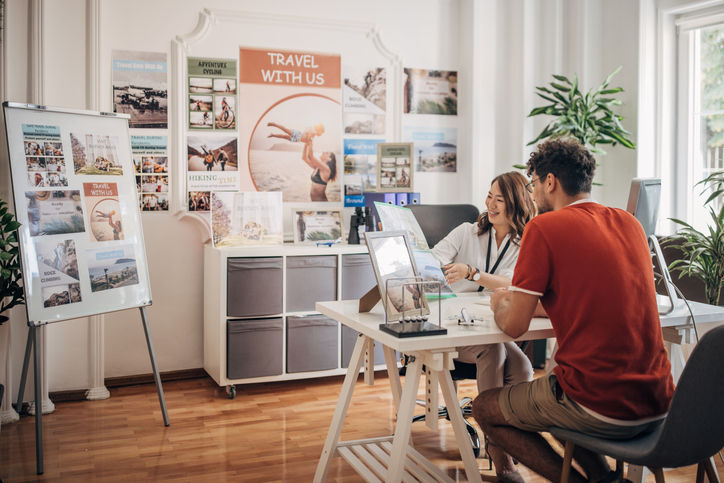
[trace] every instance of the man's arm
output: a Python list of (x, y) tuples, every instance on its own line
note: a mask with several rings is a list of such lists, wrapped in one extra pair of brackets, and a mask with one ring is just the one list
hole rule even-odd
[(496, 323), (503, 332), (512, 337), (516, 338), (524, 334), (529, 328), (532, 317), (546, 314), (539, 305), (539, 296), (521, 292), (514, 292), (504, 288), (499, 288), (491, 296), (491, 308), (494, 313), (494, 318)]

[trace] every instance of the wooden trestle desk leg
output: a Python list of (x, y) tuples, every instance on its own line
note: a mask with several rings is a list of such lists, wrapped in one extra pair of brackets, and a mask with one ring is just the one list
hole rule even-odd
[(414, 414), (415, 400), (417, 394), (421, 372), (422, 358), (418, 356), (408, 365), (405, 375), (405, 382), (402, 392), (397, 414), (393, 444), (390, 459), (390, 464), (387, 477), (385, 481), (389, 483), (401, 481), (403, 473), (407, 451), (410, 439), (412, 420)]
[(341, 392), (325, 442), (315, 473), (313, 482), (318, 483), (325, 481), (327, 476), (332, 459), (335, 455), (345, 417), (349, 407), (355, 384), (363, 361), (365, 348), (369, 338), (360, 334), (357, 339), (343, 384)]

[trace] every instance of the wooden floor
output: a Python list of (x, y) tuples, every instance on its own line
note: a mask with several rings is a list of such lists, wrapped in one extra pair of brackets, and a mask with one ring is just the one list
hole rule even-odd
[[(35, 470), (34, 417), (24, 417), (20, 422), (4, 425), (0, 430), (0, 479), (5, 483), (28, 481), (192, 481), (196, 482), (249, 481), (270, 482), (279, 481), (306, 482), (312, 479), (342, 383), (341, 377), (246, 386), (240, 386), (236, 399), (230, 401), (210, 378), (171, 382), (164, 385), (171, 425), (164, 428), (154, 385), (146, 385), (113, 389), (109, 400), (59, 403), (54, 413), (43, 417), (45, 445), (45, 474), (37, 477)], [(393, 430), (393, 410), (388, 381), (383, 373), (378, 372), (374, 387), (358, 382), (341, 438), (347, 440), (389, 435)], [(466, 481), (450, 424), (443, 421), (439, 432), (428, 431), (423, 423), (413, 424), (413, 438), (416, 447), (455, 480)], [(348, 482), (361, 480), (341, 458), (336, 457), (332, 465), (328, 481)], [(667, 482), (695, 481), (695, 466), (666, 472)], [(483, 480), (495, 481), (494, 472), (487, 470), (487, 460), (480, 458)], [(474, 395), (474, 381), (466, 382), (460, 386), (460, 395)], [(545, 480), (519, 467), (527, 481), (536, 482)], [(721, 461), (717, 456), (718, 472), (724, 474)]]

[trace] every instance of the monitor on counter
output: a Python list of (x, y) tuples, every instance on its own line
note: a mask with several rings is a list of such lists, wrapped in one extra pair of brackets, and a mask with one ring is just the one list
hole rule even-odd
[(658, 218), (660, 196), (661, 190), (661, 179), (657, 178), (635, 178), (632, 180), (627, 207), (627, 211), (635, 216), (642, 225), (646, 234), (647, 238), (654, 234)]

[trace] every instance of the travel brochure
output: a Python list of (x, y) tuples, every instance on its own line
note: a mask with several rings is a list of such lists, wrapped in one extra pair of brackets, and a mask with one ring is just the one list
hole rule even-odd
[(295, 226), (293, 239), (295, 243), (313, 243), (323, 241), (336, 241), (341, 239), (344, 233), (342, 219), (342, 210), (306, 211), (296, 210), (294, 213), (294, 220)]
[(167, 150), (167, 136), (149, 136), (131, 135), (131, 147), (140, 209), (145, 212), (169, 211), (169, 166)]
[(408, 192), (413, 191), (413, 180), (412, 157), (413, 143), (379, 143), (377, 146), (377, 163), (378, 167), (377, 176), (377, 191), (398, 192)]
[(281, 245), (283, 241), (283, 227), (282, 196), (280, 192), (211, 192), (211, 218), (212, 240), (215, 247), (247, 246), (258, 245)]

